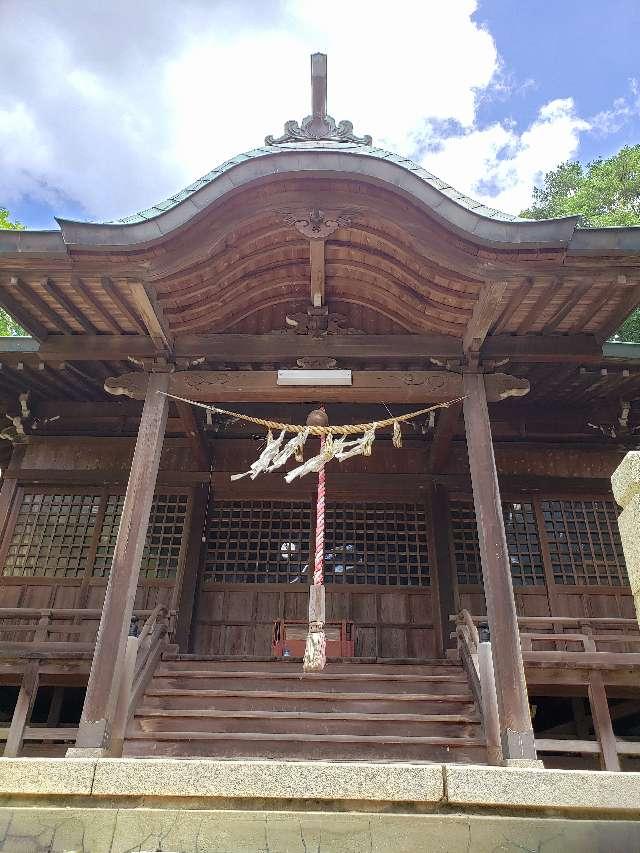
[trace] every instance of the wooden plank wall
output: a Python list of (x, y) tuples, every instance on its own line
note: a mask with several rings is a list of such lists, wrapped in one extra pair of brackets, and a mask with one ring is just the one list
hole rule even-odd
[[(245, 655), (270, 655), (273, 623), (279, 619), (307, 621), (309, 594), (307, 585), (256, 584), (238, 585), (205, 584), (201, 588), (197, 603), (193, 640), (193, 651), (198, 654)], [(433, 594), (431, 588), (385, 588), (366, 586), (359, 587), (337, 585), (327, 587), (326, 596), (327, 621), (351, 620), (356, 624), (355, 651), (357, 657), (378, 657), (395, 658), (436, 656), (436, 642), (433, 621)]]

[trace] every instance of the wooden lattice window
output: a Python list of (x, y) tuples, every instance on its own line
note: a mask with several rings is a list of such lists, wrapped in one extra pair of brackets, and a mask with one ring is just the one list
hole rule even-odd
[(221, 583), (308, 583), (308, 567), (312, 532), (310, 504), (302, 502), (242, 501), (220, 501), (213, 504), (207, 526), (207, 546), (204, 575), (206, 580)]
[[(188, 509), (188, 496), (184, 494), (160, 494), (155, 496), (152, 506), (145, 546), (141, 563), (140, 577), (150, 579), (175, 579), (178, 572)], [(104, 577), (108, 576), (112, 561), (124, 503), (124, 495), (108, 495), (107, 502), (94, 562), (93, 575)]]
[(621, 541), (618, 527), (616, 504), (610, 500), (544, 500), (541, 504), (554, 579), (557, 584), (572, 585), (589, 585), (620, 586), (628, 583)]
[(397, 586), (428, 586), (430, 582), (426, 519), (423, 507), (415, 504), (329, 504), (326, 509), (325, 583), (366, 584)]
[(15, 576), (78, 577), (85, 573), (90, 555), (101, 499), (101, 495), (25, 492), (20, 505), (4, 563), (4, 575)]
[[(503, 502), (503, 516), (513, 584), (519, 586), (545, 585), (544, 565), (534, 507), (530, 502)], [(451, 529), (458, 584), (482, 585), (482, 571), (476, 520), (472, 502), (454, 501), (450, 505)]]

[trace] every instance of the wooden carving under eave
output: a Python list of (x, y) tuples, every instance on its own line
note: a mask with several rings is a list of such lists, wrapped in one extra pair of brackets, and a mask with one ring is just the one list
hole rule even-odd
[[(168, 393), (196, 401), (208, 403), (251, 402), (311, 402), (321, 400), (334, 403), (431, 403), (448, 401), (462, 396), (462, 376), (446, 371), (353, 371), (351, 386), (278, 386), (276, 371), (185, 371), (171, 374)], [(486, 374), (487, 399), (491, 402), (497, 402), (511, 396), (522, 396), (529, 392), (529, 383), (525, 379), (501, 373)], [(113, 395), (122, 395), (141, 400), (145, 397), (147, 377), (144, 373), (133, 372), (106, 379), (104, 388)]]
[(363, 331), (348, 326), (348, 318), (342, 315), (328, 312), (327, 307), (310, 307), (306, 313), (298, 313), (286, 316), (287, 328), (283, 330), (277, 330), (271, 333), (275, 335), (304, 335), (317, 338), (328, 336), (357, 335), (365, 335)]

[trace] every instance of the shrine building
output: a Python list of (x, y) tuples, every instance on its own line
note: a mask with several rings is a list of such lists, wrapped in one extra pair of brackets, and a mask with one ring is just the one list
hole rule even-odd
[[(1, 479), (0, 502), (0, 707), (4, 755), (89, 763), (134, 758), (291, 762), (349, 763), (380, 767), (478, 766), (487, 772), (594, 771), (621, 771), (620, 780), (640, 769), (640, 633), (625, 561), (610, 477), (640, 435), (640, 345), (610, 341), (640, 300), (640, 228), (580, 228), (577, 217), (532, 222), (491, 209), (327, 113), (326, 56), (312, 56), (311, 114), (148, 210), (106, 224), (59, 219), (56, 231), (0, 231), (0, 304), (29, 336), (0, 339)], [(237, 480), (263, 453), (268, 423), (300, 425), (322, 404), (330, 425), (378, 425), (370, 454), (326, 462), (323, 569), (327, 664), (320, 672), (302, 673), (317, 527), (317, 471), (285, 481), (297, 462)], [(304, 446), (305, 460), (320, 451), (313, 433)], [(400, 418), (401, 447), (391, 424)]]

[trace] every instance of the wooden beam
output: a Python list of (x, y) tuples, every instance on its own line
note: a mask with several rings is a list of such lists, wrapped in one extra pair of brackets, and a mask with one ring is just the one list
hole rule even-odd
[(310, 242), (311, 298), (311, 303), (315, 309), (323, 306), (325, 299), (325, 240), (321, 239), (311, 239)]
[(471, 353), (479, 353), (491, 326), (495, 321), (499, 313), (499, 308), (508, 285), (506, 281), (494, 282), (485, 283), (480, 292), (465, 331), (463, 341), (463, 350), (468, 359)]
[(160, 460), (168, 411), (168, 398), (162, 393), (167, 391), (169, 383), (167, 374), (151, 374), (149, 378), (147, 391), (130, 472), (96, 643), (76, 744), (80, 748), (107, 749), (118, 696), (127, 640)]
[[(333, 402), (430, 404), (450, 401), (462, 395), (462, 379), (458, 374), (444, 371), (353, 371), (351, 386), (277, 386), (277, 371), (185, 371), (171, 374), (169, 384), (170, 394), (205, 403), (242, 402)], [(493, 403), (510, 396), (521, 396), (529, 391), (529, 381), (505, 374), (487, 374), (486, 386), (488, 399)], [(122, 395), (137, 399), (144, 399), (147, 387), (147, 374), (135, 372), (107, 378), (104, 389), (115, 396)]]
[(182, 401), (172, 401), (175, 403), (178, 413), (183, 425), (195, 461), (200, 469), (205, 469), (209, 468), (211, 463), (209, 449), (207, 440), (196, 417), (196, 408), (189, 404)]
[(133, 327), (136, 333), (145, 335), (146, 330), (141, 323), (129, 305), (126, 299), (111, 279), (104, 275), (101, 280), (102, 287), (116, 307)]
[(134, 304), (138, 311), (157, 349), (171, 351), (173, 344), (173, 340), (163, 312), (152, 287), (141, 282), (128, 282)]
[(458, 401), (445, 409), (438, 413), (435, 431), (430, 449), (428, 461), (428, 472), (433, 473), (440, 473), (445, 469), (449, 456), (452, 442), (459, 419), (462, 412), (462, 401)]
[(464, 416), (485, 593), (496, 677), (503, 755), (509, 759), (535, 759), (536, 755), (522, 655), (499, 487), (491, 434), (484, 375), (467, 373), (464, 376)]
[[(230, 353), (242, 354), (243, 363), (267, 363), (295, 361), (297, 357), (333, 357), (338, 359), (380, 362), (435, 359), (445, 361), (462, 359), (462, 340), (448, 335), (349, 335), (318, 338), (302, 335), (262, 335), (216, 334), (212, 335), (180, 335), (175, 338), (174, 352), (177, 358), (191, 359), (202, 358), (229, 363)], [(32, 339), (0, 338), (0, 361), (10, 363), (23, 359), (70, 361), (125, 360), (130, 356), (139, 359), (152, 358), (156, 351), (148, 334), (54, 336), (40, 344)], [(507, 358), (514, 363), (594, 364), (605, 360), (602, 343), (592, 333), (567, 336), (493, 335), (487, 337), (482, 349), (484, 358), (496, 360)], [(0, 302), (5, 290), (0, 289)]]

